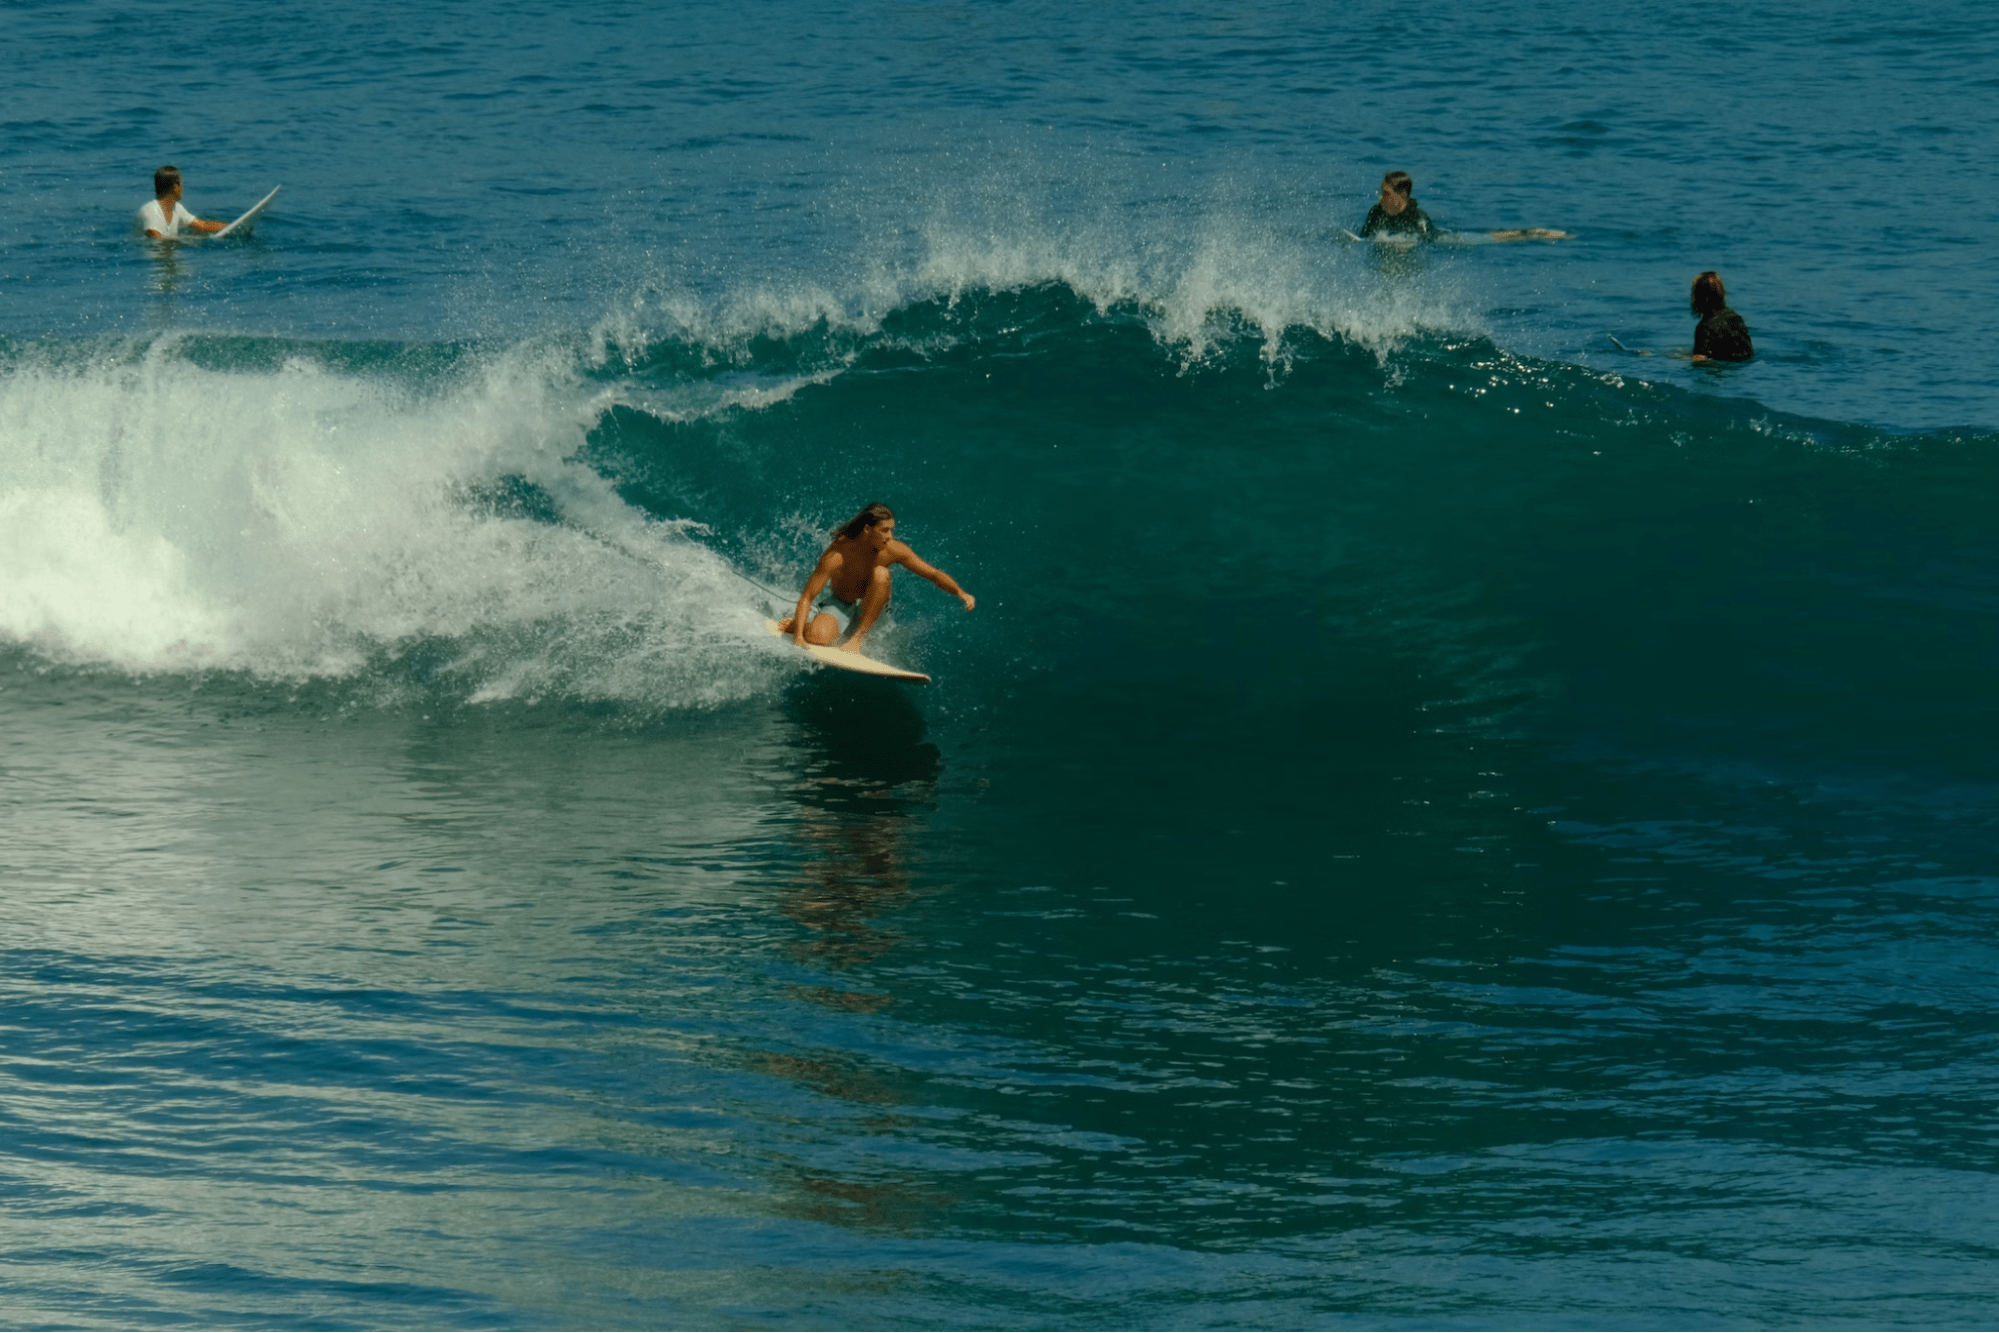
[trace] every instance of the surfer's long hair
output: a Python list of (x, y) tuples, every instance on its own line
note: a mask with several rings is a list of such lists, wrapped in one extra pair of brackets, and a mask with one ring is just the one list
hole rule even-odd
[(1721, 278), (1716, 271), (1704, 271), (1694, 279), (1691, 291), (1691, 305), (1694, 313), (1704, 315), (1728, 308), (1726, 294)]
[(854, 517), (839, 529), (836, 535), (839, 539), (856, 540), (864, 530), (887, 520), (893, 520), (895, 516), (888, 506), (880, 502), (871, 502), (860, 510)]

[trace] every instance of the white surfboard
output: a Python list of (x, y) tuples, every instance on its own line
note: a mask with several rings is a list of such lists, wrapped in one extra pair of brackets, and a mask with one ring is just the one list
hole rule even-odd
[[(899, 669), (866, 656), (836, 647), (817, 645), (806, 645), (802, 650), (823, 665), (858, 674), (925, 684), (930, 683), (931, 678), (925, 674)], [(776, 620), (766, 619), (765, 624), (768, 632), (775, 636), (789, 640), (790, 636), (781, 631)]]
[(1425, 238), (1407, 233), (1379, 233), (1372, 237), (1364, 237), (1341, 227), (1341, 234), (1348, 240), (1358, 243), (1399, 247), (1414, 246)]
[(243, 214), (220, 231), (213, 234), (215, 239), (225, 238), (242, 230), (246, 231), (253, 225), (255, 220), (280, 192), (282, 185), (275, 188)]

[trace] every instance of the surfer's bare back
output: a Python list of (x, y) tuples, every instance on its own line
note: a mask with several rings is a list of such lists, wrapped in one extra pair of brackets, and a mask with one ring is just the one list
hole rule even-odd
[[(948, 574), (921, 560), (907, 544), (894, 539), (895, 515), (884, 503), (870, 503), (838, 531), (830, 547), (822, 554), (796, 605), (793, 616), (779, 622), (779, 634), (791, 634), (795, 644), (831, 645), (838, 639), (844, 618), (854, 629), (843, 648), (856, 653), (891, 597), (891, 569), (898, 564), (959, 598), (969, 612), (977, 601)], [(815, 616), (814, 601), (822, 603)]]

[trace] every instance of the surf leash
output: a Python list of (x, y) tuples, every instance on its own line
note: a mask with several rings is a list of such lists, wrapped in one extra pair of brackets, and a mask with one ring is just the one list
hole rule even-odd
[(789, 598), (735, 569), (733, 565), (728, 565), (729, 571), (774, 599), (780, 603), (795, 602), (796, 598)]

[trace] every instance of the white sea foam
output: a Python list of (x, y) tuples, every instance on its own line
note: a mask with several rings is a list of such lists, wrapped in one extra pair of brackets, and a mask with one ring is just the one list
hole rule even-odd
[[(568, 351), (522, 347), (444, 389), (416, 390), (390, 376), (356, 376), (297, 359), (274, 371), (214, 371), (192, 363), (181, 340), (166, 339), (71, 364), (31, 357), (0, 371), (0, 640), (27, 645), (46, 658), (148, 672), (220, 669), (291, 680), (389, 669), (413, 644), (443, 645), (440, 686), (478, 700), (555, 694), (682, 706), (714, 703), (760, 689), (775, 671), (750, 590), (682, 528), (650, 521), (572, 456), (610, 398), (581, 384)], [(497, 487), (527, 485), (549, 498), (561, 521), (511, 513), (487, 500)]]

